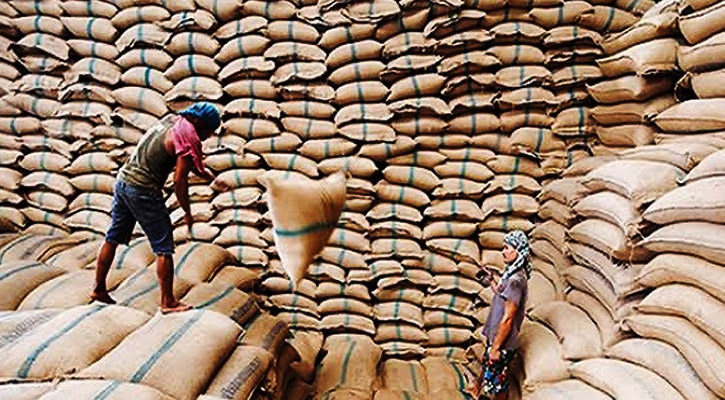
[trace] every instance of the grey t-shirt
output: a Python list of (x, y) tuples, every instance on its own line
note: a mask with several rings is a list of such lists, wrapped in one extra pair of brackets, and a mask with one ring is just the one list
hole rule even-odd
[(489, 314), (483, 329), (483, 334), (491, 344), (497, 335), (499, 326), (504, 314), (506, 301), (512, 301), (518, 305), (512, 324), (511, 329), (507, 337), (504, 341), (501, 349), (514, 349), (518, 347), (519, 341), (518, 339), (521, 326), (524, 319), (526, 307), (525, 308), (528, 291), (527, 279), (524, 271), (520, 271), (499, 283), (498, 292), (494, 296), (490, 308)]

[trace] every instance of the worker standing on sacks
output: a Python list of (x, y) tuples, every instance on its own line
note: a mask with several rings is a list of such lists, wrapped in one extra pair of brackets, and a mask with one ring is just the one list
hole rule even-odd
[(211, 103), (199, 102), (183, 110), (177, 115), (167, 116), (147, 131), (140, 140), (132, 154), (119, 171), (114, 191), (112, 210), (112, 221), (97, 259), (95, 288), (91, 296), (93, 300), (111, 304), (115, 303), (108, 293), (106, 279), (113, 261), (118, 244), (128, 244), (137, 221), (146, 235), (157, 258), (157, 273), (161, 294), (161, 313), (185, 311), (192, 308), (178, 301), (173, 294), (174, 267), (172, 258), (174, 251), (173, 229), (161, 190), (170, 173), (174, 171), (174, 190), (179, 203), (185, 213), (184, 219), (191, 233), (193, 218), (189, 205), (188, 176), (192, 171), (201, 178), (211, 180), (215, 178), (204, 168), (201, 142), (211, 136), (220, 125), (220, 113)]
[(518, 230), (509, 232), (504, 237), (502, 254), (506, 266), (499, 281), (492, 280), (490, 284), (494, 294), (489, 313), (483, 328), (483, 334), (486, 339), (482, 373), (479, 380), (473, 389), (474, 395), (480, 394), (479, 399), (503, 400), (507, 398), (507, 393), (509, 385), (509, 367), (518, 347), (520, 329), (525, 316), (525, 308), (528, 291), (528, 280), (531, 270), (529, 243), (526, 233)]

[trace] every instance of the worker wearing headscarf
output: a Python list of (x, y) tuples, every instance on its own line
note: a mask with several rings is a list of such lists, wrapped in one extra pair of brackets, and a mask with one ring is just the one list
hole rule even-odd
[(525, 307), (528, 289), (528, 281), (531, 271), (529, 242), (525, 233), (521, 231), (507, 232), (503, 239), (504, 247), (502, 251), (503, 258), (506, 265), (499, 281), (490, 283), (494, 294), (487, 320), (483, 328), (483, 334), (486, 339), (485, 345), (484, 366), (479, 385), (473, 390), (482, 392), (496, 400), (502, 400), (506, 398), (509, 385), (508, 378), (509, 365), (518, 347), (518, 339), (521, 326), (525, 316)]
[(189, 307), (177, 301), (173, 293), (173, 256), (174, 251), (173, 228), (162, 193), (162, 188), (170, 174), (174, 171), (174, 191), (179, 204), (185, 213), (184, 219), (191, 234), (193, 220), (189, 204), (188, 185), (188, 176), (190, 172), (210, 181), (214, 178), (204, 167), (201, 143), (220, 126), (220, 114), (214, 105), (200, 101), (176, 115), (169, 115), (152, 127), (142, 136), (133, 152), (119, 171), (115, 187), (111, 214), (112, 221), (98, 256), (96, 268), (96, 284), (91, 299), (106, 303), (114, 303), (107, 290), (106, 279), (119, 244), (128, 244), (137, 221), (145, 233), (157, 258), (157, 272), (160, 282), (162, 313), (186, 311)]

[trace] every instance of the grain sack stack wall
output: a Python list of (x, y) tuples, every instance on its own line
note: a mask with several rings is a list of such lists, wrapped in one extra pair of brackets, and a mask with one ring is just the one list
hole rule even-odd
[(394, 152), (383, 163), (383, 179), (376, 185), (378, 202), (370, 213), (373, 251), (371, 267), (376, 288), (373, 294), (375, 299), (376, 341), (383, 348), (385, 357), (421, 357), (426, 351), (425, 346), (431, 342), (424, 321), (424, 300), (434, 277), (425, 264), (422, 224), (426, 207), (430, 205), (430, 193), (441, 183), (433, 168), (443, 159), (426, 140), (438, 144), (443, 137), (444, 117), (449, 113), (447, 105), (439, 98), (440, 76), (428, 73), (435, 64), (433, 53), (435, 41), (425, 36), (424, 30), (427, 19), (434, 12), (432, 3), (430, 9), (410, 8), (403, 11), (398, 18), (379, 25), (375, 37), (382, 42), (382, 61), (386, 63), (379, 76), (391, 90), (384, 100), (390, 111), (391, 125), (397, 139), (393, 146)]
[[(10, 89), (20, 77), (23, 70), (18, 57), (12, 47), (21, 34), (14, 24), (14, 19), (19, 13), (7, 3), (3, 3), (0, 7), (0, 58), (0, 137), (2, 141), (0, 145), (0, 168), (2, 201), (0, 201), (0, 218), (3, 231), (15, 231), (23, 229), (26, 225), (26, 219), (20, 208), (24, 201), (22, 193), (18, 193), (23, 175), (23, 171), (17, 165), (25, 150), (22, 135), (27, 135), (40, 131), (40, 122), (35, 118), (23, 115), (23, 112), (8, 101), (11, 95)], [(17, 131), (20, 126), (24, 126), (23, 131)]]
[(120, 32), (112, 21), (118, 11), (114, 5), (102, 2), (94, 2), (88, 8), (81, 2), (69, 2), (62, 4), (66, 14), (61, 19), (68, 32), (67, 42), (71, 49), (70, 69), (65, 74), (58, 97), (62, 106), (57, 118), (44, 123), (48, 135), (64, 134), (68, 138), (74, 140), (72, 162), (64, 170), (78, 194), (69, 198), (70, 202), (66, 214), (66, 225), (74, 231), (80, 231), (96, 237), (104, 234), (111, 221), (110, 213), (115, 175), (125, 157), (124, 148), (136, 141), (136, 135), (132, 134), (126, 136), (131, 142), (124, 141), (124, 136), (116, 135), (116, 131), (110, 127), (112, 110), (117, 103), (112, 90), (121, 79), (121, 70), (114, 62), (120, 53), (114, 43)]
[[(566, 300), (536, 305), (530, 314), (537, 327), (522, 336), (522, 353), (526, 375), (525, 388), (533, 391), (530, 398), (542, 398), (553, 390), (564, 390), (573, 394), (594, 392), (593, 387), (615, 398), (622, 395), (619, 389), (607, 384), (607, 376), (622, 376), (628, 379), (646, 379), (652, 398), (668, 393), (679, 398), (689, 398), (689, 388), (677, 385), (684, 380), (671, 381), (672, 374), (663, 374), (651, 364), (652, 358), (639, 358), (630, 350), (642, 339), (627, 339), (635, 334), (622, 322), (632, 315), (636, 315), (647, 288), (638, 281), (643, 275), (643, 265), (654, 256), (640, 239), (653, 230), (652, 224), (643, 221), (644, 210), (651, 202), (678, 185), (684, 174), (706, 156), (716, 151), (715, 146), (695, 152), (681, 139), (679, 151), (656, 146), (644, 146), (617, 156), (595, 157), (577, 163), (565, 172), (565, 178), (544, 187), (541, 197), (560, 203), (558, 215), (551, 213), (552, 207), (547, 207), (547, 213), (560, 221), (556, 230), (549, 220), (534, 231), (536, 240), (532, 246), (539, 257), (551, 262), (554, 237), (561, 238), (562, 222), (571, 221), (571, 228), (566, 231), (566, 249), (571, 258), (561, 258), (553, 265), (570, 267), (558, 270), (571, 287), (567, 292)], [(603, 355), (641, 365), (645, 368), (622, 362), (602, 359)], [(561, 339), (559, 351), (552, 350), (555, 336)], [(659, 351), (658, 343), (654, 343), (642, 352)], [(542, 373), (542, 364), (559, 366)], [(701, 394), (701, 384), (688, 387)], [(553, 337), (548, 330), (537, 324), (543, 324), (557, 334)], [(564, 320), (556, 314), (567, 311), (567, 316)], [(660, 379), (646, 368), (656, 372), (668, 381)], [(558, 381), (576, 377), (550, 385), (541, 383)], [(692, 385), (693, 379), (689, 378), (687, 385)]]
[(63, 170), (69, 165), (71, 157), (70, 140), (61, 133), (52, 138), (45, 135), (44, 123), (56, 124), (49, 120), (58, 112), (61, 104), (57, 101), (63, 70), (67, 67), (71, 50), (64, 40), (67, 32), (60, 18), (64, 13), (58, 4), (45, 4), (37, 10), (28, 3), (20, 2), (16, 5), (17, 14), (12, 21), (18, 32), (18, 38), (10, 47), (19, 58), (20, 69), (9, 94), (5, 96), (6, 102), (16, 110), (17, 116), (10, 120), (9, 133), (16, 135), (23, 133), (22, 140), (25, 146), (25, 156), (13, 159), (12, 163), (23, 170), (21, 185), (26, 202), (21, 208), (22, 215), (16, 215), (18, 222), (22, 221), (26, 231), (41, 234), (60, 234), (68, 232), (63, 215), (68, 205), (68, 198), (75, 192)]
[(674, 105), (674, 84), (677, 79), (676, 64), (678, 43), (676, 33), (677, 9), (678, 1), (665, 1), (648, 9), (637, 23), (622, 31), (605, 35), (600, 43), (607, 56), (596, 60), (604, 77), (599, 83), (588, 86), (588, 92), (598, 104), (592, 111), (592, 117), (597, 122), (596, 131), (601, 145), (595, 149), (597, 154), (610, 154), (632, 147), (654, 143), (660, 132), (652, 121), (659, 113)]
[[(219, 19), (209, 44), (217, 49), (212, 59), (220, 69), (215, 78), (223, 87), (223, 95), (220, 101), (226, 105), (222, 113), (223, 122), (221, 136), (209, 138), (205, 145), (205, 153), (211, 153), (205, 160), (206, 165), (217, 176), (211, 187), (215, 189), (221, 185), (231, 188), (228, 192), (214, 194), (211, 204), (215, 214), (210, 224), (220, 230), (214, 242), (226, 248), (242, 266), (260, 271), (268, 265), (269, 259), (264, 251), (271, 241), (261, 234), (265, 227), (260, 200), (263, 192), (256, 179), (264, 172), (259, 143), (268, 148), (270, 138), (280, 133), (274, 121), (268, 120), (263, 107), (276, 110), (276, 92), (269, 80), (274, 66), (274, 62), (265, 62), (262, 55), (269, 42), (264, 35), (268, 22), (266, 18), (258, 15), (242, 16), (241, 5), (236, 2), (207, 2), (204, 7)], [(273, 111), (270, 115), (272, 119), (278, 114)]]
[(553, 88), (556, 96), (555, 120), (552, 126), (552, 132), (558, 139), (563, 139), (567, 152), (565, 156), (550, 160), (552, 167), (561, 169), (571, 165), (572, 161), (588, 156), (595, 146), (595, 124), (591, 114), (593, 102), (585, 87), (594, 83), (602, 76), (600, 68), (596, 65), (595, 60), (604, 55), (599, 44), (602, 35), (622, 30), (637, 22), (637, 16), (647, 9), (651, 3), (633, 2), (610, 3), (603, 2), (565, 1), (554, 7), (538, 7), (529, 14), (534, 21), (550, 30), (544, 40), (546, 48), (546, 64), (552, 71)]
[[(168, 32), (168, 40), (164, 45), (164, 50), (174, 59), (166, 68), (162, 75), (156, 74), (160, 84), (167, 89), (162, 93), (169, 112), (177, 112), (198, 101), (206, 101), (216, 105), (220, 111), (225, 110), (221, 102), (223, 93), (222, 86), (217, 77), (221, 68), (213, 58), (219, 49), (220, 43), (210, 35), (219, 24), (217, 16), (212, 13), (213, 9), (207, 4), (186, 4), (181, 3), (166, 7), (166, 10), (157, 6), (143, 6), (139, 10), (146, 9), (151, 18), (159, 18), (152, 23)], [(209, 242), (215, 239), (220, 233), (220, 227), (213, 223), (214, 211), (211, 206), (214, 192), (207, 182), (201, 180), (192, 175), (189, 182), (190, 206), (195, 217), (195, 222), (191, 232), (183, 221), (183, 212), (173, 194), (167, 200), (167, 206), (172, 209), (171, 218), (174, 228), (174, 240), (178, 243), (193, 240)], [(218, 138), (213, 138), (204, 145), (232, 159), (236, 156), (233, 148), (219, 150)], [(211, 164), (214, 160), (207, 160), (207, 164), (213, 172)]]
[(719, 132), (722, 128), (720, 110), (724, 96), (722, 90), (712, 83), (721, 74), (723, 66), (722, 58), (717, 51), (725, 35), (723, 31), (725, 27), (720, 18), (721, 3), (716, 1), (684, 1), (679, 6), (678, 26), (680, 35), (685, 38), (680, 43), (677, 50), (677, 65), (686, 74), (677, 84), (676, 93), (679, 102), (660, 113), (653, 121), (663, 133), (660, 138), (665, 141), (684, 134), (698, 140), (707, 140), (709, 136), (720, 136)]
[[(720, 371), (706, 367), (724, 356), (725, 348), (722, 319), (715, 314), (724, 307), (722, 275), (723, 226), (722, 211), (723, 158), (724, 152), (720, 150), (710, 155), (689, 172), (680, 186), (664, 194), (645, 210), (642, 215), (645, 220), (657, 226), (656, 230), (643, 241), (643, 247), (655, 253), (655, 257), (640, 270), (635, 282), (651, 290), (636, 307), (634, 312), (623, 323), (641, 338), (622, 341), (609, 350), (609, 356), (644, 366), (664, 377), (687, 398), (715, 399), (725, 397), (725, 381)], [(658, 362), (663, 355), (679, 362)]]

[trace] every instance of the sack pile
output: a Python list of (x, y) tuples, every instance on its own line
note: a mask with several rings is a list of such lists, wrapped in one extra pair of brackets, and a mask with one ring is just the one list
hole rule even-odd
[[(216, 245), (193, 242), (180, 247), (175, 255), (175, 295), (198, 310), (166, 316), (158, 314), (158, 282), (154, 269), (146, 267), (154, 258), (147, 241), (133, 241), (130, 246), (120, 248), (109, 278), (109, 289), (120, 305), (110, 306), (89, 303), (95, 272), (84, 265), (72, 265), (70, 254), (89, 259), (81, 250), (99, 244), (55, 237), (26, 235), (13, 238), (0, 248), (0, 284), (2, 291), (0, 306), (3, 310), (21, 310), (4, 316), (0, 322), (0, 347), (7, 356), (0, 368), (2, 378), (15, 380), (12, 385), (0, 385), (0, 393), (27, 393), (32, 387), (24, 381), (48, 380), (72, 374), (76, 380), (61, 383), (55, 387), (34, 387), (34, 393), (46, 394), (49, 398), (63, 398), (73, 391), (75, 397), (94, 396), (99, 390), (119, 395), (138, 393), (160, 399), (173, 397), (190, 399), (249, 398), (254, 393), (267, 392), (282, 396), (289, 381), (312, 374), (316, 355), (322, 345), (322, 335), (291, 335), (284, 321), (261, 311), (254, 296), (246, 293), (254, 284), (255, 277), (250, 270), (237, 266), (231, 254)], [(194, 365), (176, 379), (169, 380), (166, 362), (187, 363), (194, 359)], [(235, 378), (241, 369), (250, 376), (241, 385)], [(30, 353), (43, 355), (36, 360)], [(88, 331), (103, 334), (87, 336)], [(175, 355), (169, 360), (169, 349)]]
[(598, 105), (592, 111), (592, 117), (597, 122), (596, 133), (602, 145), (596, 148), (598, 153), (611, 153), (631, 147), (635, 147), (653, 143), (660, 131), (652, 122), (658, 114), (675, 104), (674, 87), (678, 45), (677, 38), (677, 1), (665, 1), (647, 10), (637, 23), (622, 31), (605, 35), (601, 43), (607, 56), (596, 60), (605, 78), (587, 89)]
[[(723, 350), (713, 330), (701, 332), (697, 327), (710, 317), (691, 318), (694, 312), (687, 308), (688, 302), (718, 306), (716, 284), (697, 289), (698, 276), (705, 276), (709, 252), (718, 245), (703, 245), (707, 237), (716, 237), (715, 230), (707, 234), (701, 233), (710, 227), (716, 230), (719, 218), (704, 223), (719, 205), (702, 190), (717, 190), (718, 162), (723, 157), (716, 147), (680, 140), (669, 144), (646, 146), (622, 152), (614, 159), (610, 156), (594, 157), (577, 163), (565, 172), (565, 178), (544, 187), (541, 198), (558, 198), (561, 222), (572, 221), (564, 231), (566, 255), (557, 254), (561, 261), (553, 264), (571, 288), (563, 301), (538, 304), (530, 313), (531, 318), (552, 330), (527, 325), (522, 336), (522, 356), (524, 363), (524, 388), (532, 392), (524, 398), (540, 398), (556, 388), (573, 393), (590, 393), (593, 387), (615, 398), (622, 396), (622, 388), (608, 384), (614, 376), (638, 377), (649, 386), (648, 394), (626, 383), (627, 390), (635, 390), (638, 396), (686, 398), (687, 393), (695, 393), (704, 398), (717, 398), (720, 387), (718, 377), (703, 370), (711, 361), (687, 352), (694, 345), (679, 341), (677, 334), (687, 329), (700, 334), (697, 339), (712, 346), (707, 353), (712, 354)], [(548, 221), (536, 228), (532, 248), (539, 258), (550, 258), (554, 244), (541, 242), (562, 228), (550, 229), (552, 221)], [(685, 265), (698, 266), (697, 273), (680, 272)], [(665, 356), (678, 362), (662, 363)], [(543, 363), (556, 368), (545, 369), (538, 367)], [(692, 241), (688, 232), (700, 238)], [(717, 279), (714, 273), (707, 275), (709, 279)], [(604, 360), (602, 356), (622, 361)], [(557, 317), (561, 312), (566, 318)]]

